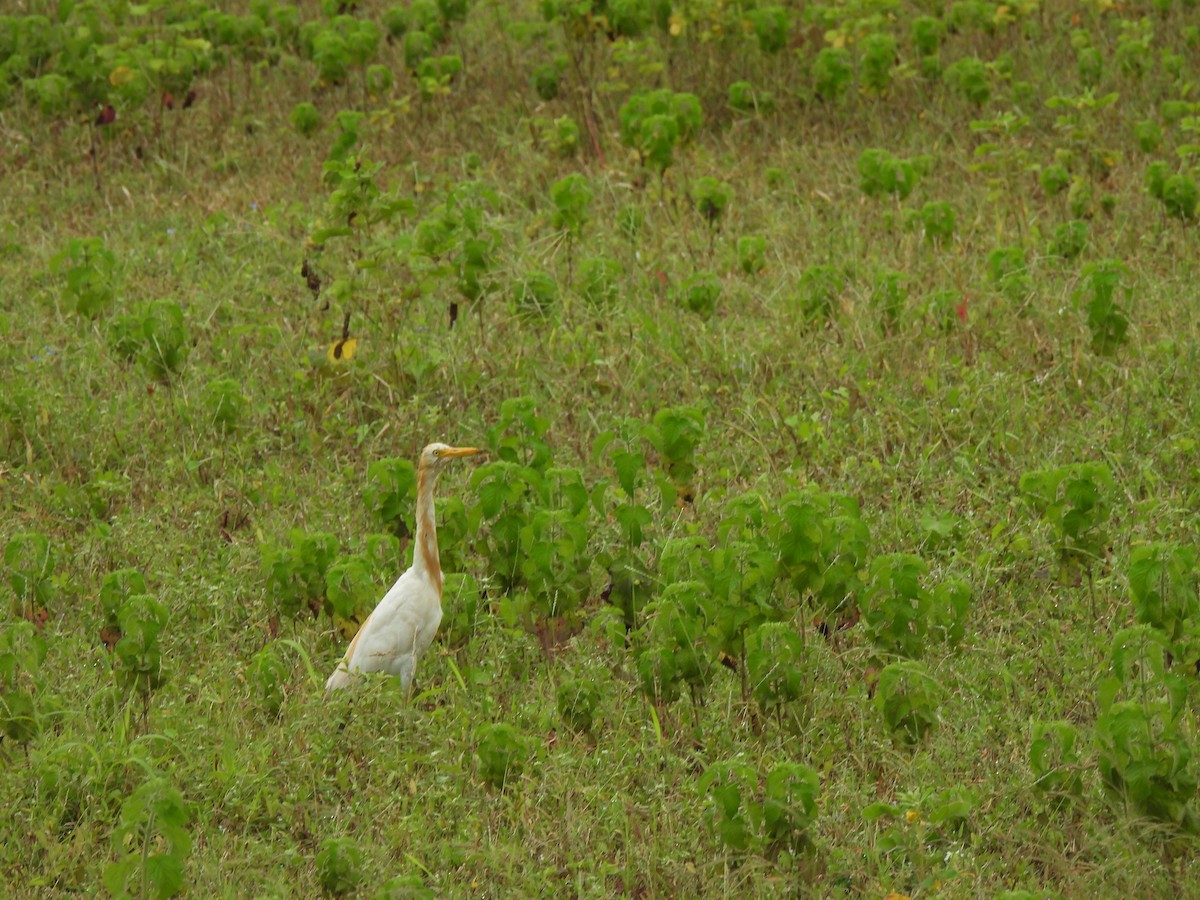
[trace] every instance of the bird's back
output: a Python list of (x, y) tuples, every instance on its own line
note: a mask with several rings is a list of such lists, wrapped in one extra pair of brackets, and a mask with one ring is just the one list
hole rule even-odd
[(410, 568), (399, 578), (362, 625), (352, 641), (342, 662), (327, 681), (326, 695), (353, 682), (356, 673), (370, 673), (383, 672), (400, 677), (406, 691), (410, 686), (416, 661), (429, 647), (440, 623), (442, 615), (439, 593), (436, 587), (415, 568)]

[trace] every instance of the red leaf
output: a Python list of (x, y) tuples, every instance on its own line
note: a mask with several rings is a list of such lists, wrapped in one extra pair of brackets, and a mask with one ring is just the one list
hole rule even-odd
[(968, 298), (963, 296), (961, 303), (955, 306), (955, 310), (960, 322), (967, 323), (968, 307)]
[(95, 120), (95, 124), (99, 126), (104, 126), (112, 124), (116, 118), (116, 113), (114, 107), (110, 104), (106, 104), (100, 112)]

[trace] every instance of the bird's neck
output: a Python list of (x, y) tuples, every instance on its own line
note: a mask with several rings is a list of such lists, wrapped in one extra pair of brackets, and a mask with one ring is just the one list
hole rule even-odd
[(438, 548), (433, 491), (436, 480), (436, 474), (423, 468), (418, 471), (416, 517), (416, 529), (413, 568), (425, 575), (436, 588), (440, 596), (443, 580)]

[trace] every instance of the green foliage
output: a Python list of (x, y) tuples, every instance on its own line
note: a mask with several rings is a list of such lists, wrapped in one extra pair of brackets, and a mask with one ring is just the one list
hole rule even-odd
[(711, 318), (723, 291), (720, 279), (712, 272), (702, 271), (689, 276), (676, 292), (677, 300), (680, 306), (704, 319)]
[(94, 318), (109, 308), (113, 302), (116, 294), (118, 271), (117, 257), (113, 251), (106, 247), (102, 238), (73, 238), (51, 261), (51, 270), (65, 278), (64, 292), (72, 309), (80, 315), (89, 318)]
[(1056, 227), (1049, 246), (1049, 252), (1064, 259), (1074, 259), (1081, 255), (1088, 245), (1088, 227), (1086, 222), (1081, 220), (1073, 220), (1061, 224)]
[(1180, 640), (1187, 625), (1195, 621), (1198, 609), (1196, 567), (1196, 553), (1192, 548), (1165, 542), (1158, 542), (1136, 547), (1131, 551), (1128, 569), (1129, 588), (1134, 607), (1136, 622), (1159, 629), (1172, 642)]
[(884, 333), (892, 333), (900, 323), (904, 313), (909, 291), (909, 281), (905, 273), (898, 271), (883, 271), (877, 275), (871, 297), (871, 305), (878, 312), (880, 325)]
[(1049, 165), (1042, 169), (1039, 178), (1041, 186), (1048, 196), (1055, 196), (1068, 188), (1070, 181), (1070, 174), (1066, 167), (1058, 163)]
[(1200, 829), (1200, 821), (1191, 805), (1196, 793), (1197, 783), (1191, 745), (1170, 705), (1162, 702), (1148, 703), (1128, 701), (1115, 703), (1103, 710), (1096, 722), (1094, 734), (1098, 753), (1098, 768), (1106, 793), (1130, 812), (1194, 834)]
[(476, 752), (480, 777), (494, 788), (501, 790), (512, 781), (519, 779), (530, 756), (528, 740), (514, 726), (504, 723), (493, 723), (480, 726), (475, 732)]
[(179, 303), (166, 299), (150, 302), (141, 313), (141, 342), (138, 357), (144, 369), (155, 378), (164, 380), (180, 371), (190, 352), (191, 342), (183, 310)]
[(575, 238), (579, 238), (588, 219), (588, 209), (593, 198), (593, 193), (585, 178), (577, 173), (571, 173), (553, 184), (551, 188), (551, 199), (554, 205), (553, 224), (555, 228), (563, 230)]
[(763, 712), (780, 711), (788, 705), (804, 698), (806, 682), (804, 645), (801, 637), (788, 623), (770, 622), (759, 626), (746, 636), (746, 662), (752, 695)]
[(711, 764), (698, 781), (699, 792), (709, 801), (717, 833), (728, 849), (743, 852), (761, 848), (774, 852), (784, 849), (794, 852), (802, 851), (810, 845), (809, 830), (816, 821), (819, 777), (816, 771), (799, 763), (783, 762), (774, 767), (761, 778), (752, 766), (738, 758)]
[(293, 128), (300, 134), (307, 137), (316, 133), (320, 126), (321, 122), (318, 110), (311, 102), (302, 101), (294, 107), (289, 120)]
[(1161, 200), (1168, 215), (1180, 219), (1188, 221), (1195, 219), (1198, 202), (1200, 202), (1200, 192), (1194, 179), (1188, 175), (1182, 174), (1176, 174), (1168, 177), (1164, 180), (1161, 191)]
[(877, 32), (867, 36), (862, 42), (859, 63), (859, 75), (861, 83), (867, 88), (879, 93), (884, 92), (891, 84), (893, 67), (896, 62), (897, 49), (895, 39), (888, 33)]
[(514, 284), (513, 299), (517, 312), (525, 317), (544, 318), (551, 314), (558, 302), (558, 283), (552, 274), (544, 270), (534, 269), (525, 272)]
[(750, 81), (737, 81), (730, 84), (728, 90), (728, 105), (731, 110), (743, 115), (753, 115), (772, 112), (775, 108), (775, 99), (773, 93), (768, 90), (754, 86)]
[(363, 854), (355, 841), (350, 838), (331, 838), (323, 840), (314, 860), (317, 880), (326, 894), (338, 897), (356, 892), (366, 878), (363, 869)]
[(548, 102), (555, 99), (558, 95), (560, 90), (560, 72), (557, 66), (550, 64), (543, 64), (536, 67), (533, 72), (532, 81), (535, 91), (539, 99)]
[(150, 594), (135, 594), (126, 598), (116, 614), (121, 635), (115, 646), (115, 655), (121, 667), (113, 670), (118, 683), (128, 691), (140, 693), (144, 703), (148, 703), (149, 694), (166, 682), (167, 675), (162, 659), (162, 649), (159, 638), (168, 621), (169, 615), (167, 607)]
[(875, 198), (885, 194), (891, 194), (901, 200), (906, 199), (917, 183), (918, 177), (916, 169), (911, 161), (899, 159), (888, 151), (880, 149), (863, 150), (858, 159), (857, 168), (860, 178), (860, 189), (869, 197)]
[(853, 61), (848, 51), (839, 47), (824, 47), (818, 53), (813, 63), (812, 72), (814, 93), (821, 99), (827, 101), (837, 101), (847, 90), (851, 84), (853, 76)]
[(1162, 142), (1162, 132), (1158, 123), (1153, 120), (1142, 120), (1134, 125), (1134, 136), (1140, 151), (1144, 153), (1151, 153), (1157, 150)]
[(730, 201), (732, 192), (730, 185), (709, 176), (704, 176), (697, 180), (692, 192), (692, 198), (697, 210), (711, 227), (718, 227), (722, 217)]
[(134, 595), (147, 593), (145, 581), (140, 571), (134, 568), (124, 568), (106, 574), (102, 580), (99, 593), (100, 606), (105, 618), (105, 627), (119, 636), (119, 616), (121, 608), (130, 597)]
[(38, 532), (21, 532), (12, 536), (4, 547), (4, 561), (8, 582), (13, 593), (17, 613), (29, 616), (35, 610), (47, 608), (55, 593), (54, 575), (56, 562), (56, 554), (47, 536)]
[(1031, 739), (1029, 751), (1030, 768), (1034, 776), (1033, 788), (1047, 798), (1056, 809), (1079, 801), (1083, 795), (1083, 765), (1077, 746), (1079, 742), (1079, 732), (1075, 726), (1065, 721), (1033, 722), (1031, 729)]
[(707, 627), (713, 601), (705, 584), (697, 581), (683, 581), (667, 585), (658, 598), (645, 607), (645, 622), (635, 641), (635, 660), (643, 692), (657, 703), (668, 704), (678, 698), (681, 684), (687, 684), (695, 698), (702, 697), (709, 682), (712, 665), (712, 655), (708, 646)]
[(598, 312), (608, 309), (617, 303), (620, 293), (620, 282), (623, 272), (623, 267), (615, 258), (605, 256), (586, 259), (580, 263), (578, 277), (578, 289), (580, 294), (591, 309)]
[(260, 547), (265, 584), (270, 604), (275, 615), (295, 619), (306, 609), (315, 613), (323, 607), (326, 587), (326, 574), (338, 551), (338, 540), (331, 534), (316, 532), (307, 533), (299, 530), (290, 530), (287, 545), (265, 544)]
[(767, 246), (765, 237), (757, 235), (747, 235), (738, 238), (736, 244), (736, 254), (739, 267), (744, 274), (753, 275), (762, 271), (766, 266), (766, 256)]
[(112, 835), (111, 846), (118, 859), (105, 867), (103, 879), (105, 887), (113, 897), (123, 897), (135, 892), (140, 896), (171, 897), (183, 890), (185, 883), (183, 866), (191, 852), (191, 837), (187, 828), (191, 818), (188, 806), (179, 790), (164, 776), (153, 773), (122, 803), (120, 821)]
[(938, 707), (943, 691), (921, 662), (905, 660), (889, 664), (881, 671), (875, 693), (875, 704), (889, 733), (898, 740), (911, 745), (921, 743), (938, 723)]
[(942, 20), (925, 14), (914, 19), (911, 26), (911, 41), (919, 56), (924, 57), (932, 56), (938, 53), (946, 34), (946, 26)]
[(791, 28), (791, 10), (782, 5), (769, 5), (749, 10), (746, 15), (762, 52), (772, 55), (777, 54), (787, 46), (789, 33)]
[(805, 268), (799, 279), (798, 292), (801, 310), (807, 320), (832, 319), (837, 311), (840, 296), (845, 287), (845, 280), (842, 274), (834, 265), (816, 265)]
[(601, 698), (600, 691), (595, 682), (589, 679), (575, 678), (560, 683), (556, 692), (556, 704), (558, 713), (565, 725), (573, 731), (583, 734), (591, 733), (595, 723), (595, 714)]
[(1081, 564), (1088, 569), (1101, 558), (1108, 543), (1107, 525), (1111, 510), (1110, 494), (1116, 489), (1109, 467), (1099, 463), (1077, 463), (1024, 473), (1020, 478), (1019, 489), (1025, 504), (1050, 527), (1052, 545), (1062, 565)]
[(661, 173), (672, 165), (677, 144), (687, 144), (701, 127), (703, 117), (698, 98), (691, 93), (675, 93), (666, 89), (635, 93), (620, 109), (619, 114), (622, 142), (637, 151), (643, 164)]
[(998, 247), (990, 253), (988, 259), (988, 268), (991, 281), (1003, 295), (1015, 304), (1023, 304), (1029, 296), (1031, 289), (1031, 281), (1024, 251), (1020, 246)]
[(1075, 300), (1086, 312), (1086, 321), (1092, 337), (1091, 346), (1093, 351), (1099, 355), (1111, 355), (1126, 342), (1129, 323), (1123, 308), (1116, 302), (1116, 294), (1123, 278), (1129, 270), (1121, 263), (1114, 260), (1104, 260), (1085, 266), (1082, 275), (1082, 287), (1075, 293)]
[(924, 204), (919, 212), (919, 217), (926, 239), (933, 243), (940, 243), (950, 239), (954, 234), (956, 226), (956, 216), (954, 208), (948, 203), (944, 201), (931, 201)]
[(797, 594), (810, 600), (822, 616), (833, 619), (848, 615), (858, 608), (858, 599), (863, 587), (862, 569), (866, 566), (870, 543), (869, 529), (861, 517), (858, 502), (847, 496), (808, 491), (788, 494), (778, 502), (779, 516), (771, 527), (771, 538), (776, 549), (780, 575), (786, 579)]
[(246, 671), (247, 682), (251, 685), (258, 703), (269, 715), (278, 715), (282, 707), (284, 696), (284, 688), (289, 672), (289, 668), (278, 652), (275, 644), (270, 644), (260, 650), (253, 658)]
[(405, 538), (415, 532), (415, 508), (417, 484), (417, 473), (415, 465), (406, 458), (382, 458), (368, 464), (366, 484), (363, 493), (363, 499), (374, 520), (385, 530), (399, 538)]
[(659, 463), (675, 490), (686, 499), (694, 494), (694, 480), (696, 476), (696, 450), (705, 435), (705, 416), (699, 408), (682, 406), (662, 409), (655, 413), (652, 424), (645, 429), (645, 436), (659, 453)]
[(946, 68), (943, 76), (946, 82), (952, 89), (977, 107), (985, 105), (991, 97), (991, 87), (988, 70), (984, 63), (976, 57), (968, 56), (958, 60)]
[(328, 566), (325, 577), (324, 610), (330, 618), (353, 619), (363, 620), (378, 598), (378, 588), (367, 560), (357, 555), (340, 556)]
[(0, 625), (0, 732), (5, 738), (21, 745), (27, 745), (37, 737), (42, 729), (41, 698), (43, 686), (42, 667), (47, 654), (47, 643), (32, 623), (18, 620)]
[(240, 382), (232, 378), (219, 378), (206, 383), (203, 394), (203, 401), (208, 413), (209, 421), (220, 430), (226, 433), (236, 430), (244, 418), (248, 409), (249, 401), (243, 390)]

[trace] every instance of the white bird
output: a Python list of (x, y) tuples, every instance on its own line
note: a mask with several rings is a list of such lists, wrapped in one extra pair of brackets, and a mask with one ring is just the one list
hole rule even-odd
[(361, 673), (385, 672), (399, 677), (406, 692), (410, 691), (417, 662), (431, 644), (442, 618), (441, 600), (443, 579), (439, 558), (433, 495), (434, 485), (442, 467), (451, 460), (479, 454), (479, 448), (457, 448), (433, 442), (422, 450), (418, 465), (416, 520), (413, 563), (399, 578), (360, 627), (343, 658), (326, 683), (325, 699), (334, 691), (352, 685)]

